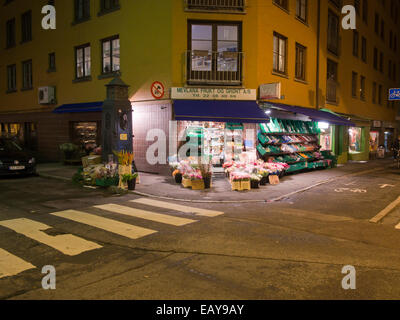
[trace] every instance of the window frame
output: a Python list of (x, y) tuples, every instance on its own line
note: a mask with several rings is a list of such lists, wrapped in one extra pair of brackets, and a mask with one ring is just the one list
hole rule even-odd
[[(278, 68), (276, 70), (273, 62), (273, 65), (273, 72), (284, 75), (288, 75), (288, 48), (288, 38), (281, 34), (274, 31), (273, 34), (273, 47), (272, 45), (273, 53), (273, 61), (276, 54), (277, 56), (278, 54), (277, 65)], [(284, 57), (284, 71), (280, 71), (279, 69), (279, 59), (280, 55)], [(284, 41), (285, 45), (285, 50), (284, 55), (281, 55), (280, 48), (280, 40)], [(278, 52), (275, 52), (274, 44), (275, 40), (275, 38), (278, 38)]]
[[(21, 90), (23, 91), (28, 90), (32, 90), (33, 88), (33, 66), (32, 59), (30, 59), (22, 62), (22, 86)], [(29, 68), (30, 73), (26, 74), (26, 70), (25, 68), (26, 66), (30, 66), (30, 70)], [(26, 82), (27, 80), (27, 84)]]
[[(297, 19), (304, 23), (308, 23), (308, 0), (296, 0), (296, 12), (295, 14)], [(304, 6), (304, 13), (305, 17), (303, 18), (301, 15), (302, 10), (301, 10)]]
[[(295, 44), (295, 52), (296, 50), (295, 59), (295, 79), (297, 80), (306, 81), (306, 77), (307, 57), (307, 47), (304, 46), (297, 42)], [(299, 55), (302, 51), (303, 55), (303, 59), (301, 64), (298, 60), (299, 56)], [(299, 71), (299, 66), (301, 67), (300, 73)]]
[(24, 12), (21, 16), (21, 43), (24, 43), (32, 41), (32, 10), (31, 10)]
[[(92, 69), (92, 62), (91, 55), (92, 57), (91, 44), (87, 43), (82, 45), (77, 46), (74, 48), (75, 58), (75, 80), (89, 80), (91, 79)], [(80, 77), (78, 77), (78, 51), (82, 49), (82, 57), (83, 71), (83, 75)], [(85, 50), (86, 48), (90, 48), (90, 72), (91, 73), (87, 74), (85, 56)]]
[[(17, 90), (17, 66), (16, 64), (12, 64), (7, 66), (7, 91), (5, 92), (9, 93), (16, 92)], [(14, 71), (13, 72), (11, 75), (10, 70)], [(9, 77), (12, 75), (14, 77)], [(12, 86), (9, 85), (12, 84)]]
[[(120, 57), (120, 68), (117, 70), (113, 70), (113, 48), (112, 44), (114, 40), (119, 40), (119, 55), (121, 52), (121, 42), (120, 37), (119, 35), (116, 35), (106, 38), (100, 40), (101, 48), (101, 75), (104, 76), (112, 75), (121, 72), (121, 54)], [(107, 43), (105, 42), (110, 42), (110, 62), (111, 70), (108, 72), (104, 72), (104, 43)]]

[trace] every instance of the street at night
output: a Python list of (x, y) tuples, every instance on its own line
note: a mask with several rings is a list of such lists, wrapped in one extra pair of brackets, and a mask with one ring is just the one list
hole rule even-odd
[[(98, 190), (82, 189), (70, 183), (38, 177), (25, 179), (15, 178), (1, 181), (0, 248), (34, 266), (19, 275), (0, 279), (0, 294), (3, 299), (172, 299), (398, 299), (400, 295), (400, 258), (398, 254), (400, 231), (395, 229), (400, 220), (400, 211), (396, 208), (377, 224), (369, 221), (394, 201), (400, 190), (400, 172), (387, 161), (377, 166), (357, 164), (354, 175), (335, 169), (336, 180), (272, 203), (232, 204), (177, 202), (142, 197), (132, 194), (116, 197)], [(46, 230), (42, 227), (43, 234), (51, 236), (73, 235), (102, 247), (71, 256), (57, 249), (55, 239), (34, 241), (31, 237), (36, 233), (28, 230), (25, 235), (3, 226), (6, 221), (25, 219), (48, 226)], [(52, 215), (67, 210), (77, 210), (99, 217), (110, 219), (107, 225), (96, 227)], [(342, 268), (346, 265), (353, 265), (357, 271), (357, 291), (344, 291), (341, 286)], [(41, 282), (43, 277), (40, 269), (46, 265), (54, 265), (57, 271), (57, 290), (44, 292)], [(142, 218), (117, 213), (115, 208), (100, 209), (95, 207), (111, 204), (148, 211), (149, 215)], [(125, 232), (124, 225), (118, 226), (116, 222), (152, 230), (153, 234), (132, 239)], [(193, 214), (169, 209), (167, 204), (191, 207)], [(302, 174), (298, 180), (313, 174), (317, 180), (320, 172)], [(151, 205), (152, 201), (163, 204), (166, 208)], [(161, 217), (151, 217), (150, 213), (160, 213)], [(188, 220), (175, 221), (174, 216)], [(149, 204), (141, 204), (144, 198)]]
[[(34, 316), (32, 307), (55, 307), (57, 315), (77, 311), (78, 304), (94, 313), (125, 311), (135, 319), (228, 319), (253, 320), (272, 316), (275, 306), (281, 318), (291, 311), (299, 317), (304, 306), (307, 316), (339, 313), (365, 310), (371, 315), (367, 303), (387, 305), (400, 297), (400, 0), (35, 0), (2, 0), (0, 18), (0, 307), (11, 307), (12, 312), (27, 311)], [(322, 307), (323, 313), (314, 312), (316, 306)]]

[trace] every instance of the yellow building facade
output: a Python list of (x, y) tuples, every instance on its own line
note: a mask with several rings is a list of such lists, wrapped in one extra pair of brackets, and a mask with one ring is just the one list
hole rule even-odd
[[(55, 1), (57, 30), (44, 30), (41, 25), (43, 5), (49, 4), (47, 0), (13, 0), (4, 5), (0, 13), (0, 38), (3, 42), (0, 51), (0, 120), (2, 133), (19, 130), (20, 138), (37, 139), (37, 152), (43, 160), (58, 160), (58, 145), (78, 138), (74, 128), (96, 123), (97, 144), (101, 142), (100, 129), (101, 112), (83, 109), (96, 105), (105, 99), (105, 86), (117, 73), (130, 86), (129, 92), (133, 107), (135, 150), (139, 162), (145, 166), (145, 152), (149, 143), (146, 139), (146, 130), (157, 127), (169, 132), (168, 122), (174, 116), (172, 88), (237, 88), (257, 90), (257, 100), (261, 105), (282, 104), (317, 109), (328, 109), (351, 119), (361, 129), (359, 146), (355, 152), (349, 152), (349, 128), (336, 127), (329, 133), (336, 146), (334, 151), (342, 162), (352, 159), (364, 159), (369, 156), (369, 136), (371, 128), (379, 133), (379, 144), (388, 143), (395, 136), (397, 105), (387, 102), (388, 88), (398, 87), (400, 60), (394, 47), (400, 36), (399, 21), (395, 22), (394, 12), (399, 6), (398, 1), (385, 1), (385, 7), (381, 1), (339, 1), (256, 0), (216, 1), (166, 0), (142, 1), (121, 0)], [(341, 21), (344, 16), (341, 12), (343, 5), (359, 3), (357, 18), (358, 56), (353, 55), (354, 30), (342, 30)], [(104, 72), (104, 39), (119, 39), (119, 48), (115, 54), (116, 72)], [(280, 84), (280, 99), (260, 99), (259, 86), (271, 83)], [(38, 89), (42, 87), (55, 87), (55, 101), (44, 104), (38, 103)], [(338, 46), (336, 54), (329, 49), (328, 30), (335, 24), (333, 16), (337, 16)], [(79, 47), (91, 47), (83, 63), (84, 77), (77, 77), (77, 58)], [(31, 40), (22, 42), (23, 14), (31, 12)], [(31, 61), (32, 86), (23, 89), (24, 81), (23, 68), (26, 61)], [(64, 105), (82, 107), (82, 112), (56, 114), (52, 111)], [(155, 99), (152, 84), (156, 81), (164, 86), (164, 95)], [(9, 67), (15, 65), (15, 89), (9, 90)], [(15, 33), (15, 44), (6, 48), (5, 39)], [(362, 58), (362, 38), (366, 40), (366, 63)], [(49, 70), (50, 53), (55, 55), (55, 68)], [(374, 67), (374, 49), (378, 50), (378, 71)], [(332, 62), (336, 69), (336, 79), (327, 79), (331, 74)], [(274, 52), (274, 42), (281, 38), (279, 53)], [(213, 74), (212, 70), (219, 61), (224, 61), (215, 68), (227, 68)], [(379, 16), (379, 31), (375, 33), (375, 15)], [(360, 98), (361, 76), (365, 78), (363, 94)], [(379, 70), (379, 56), (383, 54), (383, 72)], [(15, 18), (15, 28), (7, 27), (7, 22)], [(355, 96), (353, 82), (353, 72), (357, 74)], [(80, 12), (77, 8), (82, 2), (87, 4)], [(389, 79), (389, 60), (393, 68)], [(381, 85), (381, 104), (377, 97)], [(363, 7), (368, 3), (366, 19)], [(383, 21), (384, 39), (380, 36)], [(376, 82), (377, 94), (372, 94)], [(298, 62), (300, 54), (302, 63)]]

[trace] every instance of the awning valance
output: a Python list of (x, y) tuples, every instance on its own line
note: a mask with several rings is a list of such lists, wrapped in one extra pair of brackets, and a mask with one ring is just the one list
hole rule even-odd
[(325, 111), (308, 108), (297, 106), (288, 105), (276, 103), (271, 103), (269, 102), (265, 105), (268, 106), (293, 113), (300, 114), (307, 116), (313, 121), (326, 122), (336, 125), (355, 126), (353, 122), (345, 118), (334, 113)]
[(100, 102), (81, 103), (75, 104), (65, 104), (60, 106), (53, 110), (53, 113), (61, 114), (66, 113), (73, 113), (94, 112), (101, 112), (103, 103), (102, 101)]
[(234, 123), (264, 123), (269, 121), (269, 118), (263, 110), (258, 105), (255, 101), (247, 101), (203, 100), (175, 100), (174, 104), (175, 120), (188, 121), (208, 121)]

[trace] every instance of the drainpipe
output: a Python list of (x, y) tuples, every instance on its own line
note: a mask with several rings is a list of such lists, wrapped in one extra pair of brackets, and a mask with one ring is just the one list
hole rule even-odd
[(317, 46), (316, 75), (316, 109), (319, 110), (319, 98), (320, 100), (319, 90), (320, 84), (319, 86), (320, 78), (320, 47), (321, 17), (321, 0), (318, 0), (317, 11), (318, 9), (317, 16)]

